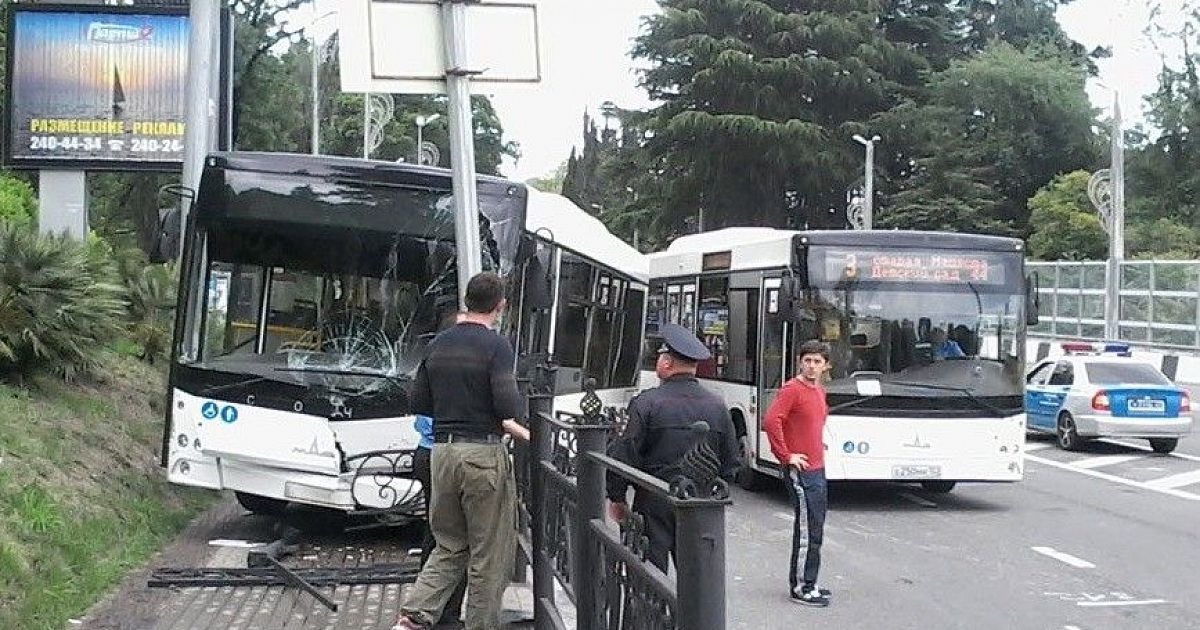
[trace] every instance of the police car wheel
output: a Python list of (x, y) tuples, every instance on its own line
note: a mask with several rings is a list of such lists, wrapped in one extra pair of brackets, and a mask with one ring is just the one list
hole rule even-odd
[(1168, 454), (1174, 451), (1178, 443), (1178, 438), (1150, 438), (1149, 442), (1152, 449), (1155, 453), (1164, 454)]
[(270, 516), (277, 516), (283, 514), (287, 506), (287, 502), (282, 500), (238, 491), (235, 495), (238, 502), (243, 508), (255, 514)]
[(921, 486), (924, 491), (934, 494), (946, 494), (951, 492), (956, 486), (956, 482), (952, 481), (942, 481), (927, 481), (921, 482)]
[(1068, 413), (1064, 412), (1059, 416), (1057, 426), (1057, 442), (1060, 448), (1070, 451), (1078, 450), (1083, 447), (1084, 440), (1078, 435), (1073, 417)]

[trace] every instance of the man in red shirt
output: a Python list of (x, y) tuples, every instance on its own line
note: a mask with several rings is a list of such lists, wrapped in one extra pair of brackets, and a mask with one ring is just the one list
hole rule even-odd
[[(784, 384), (767, 411), (764, 426), (773, 453), (783, 468), (784, 478), (795, 512), (792, 548), (789, 570), (790, 598), (801, 604), (824, 607), (829, 605), (830, 592), (817, 586), (827, 505), (827, 486), (824, 468), (824, 452), (823, 433), (828, 410), (825, 393), (821, 385), (822, 377), (829, 368), (829, 350), (824, 343), (812, 339), (801, 345), (797, 353), (800, 375)], [(801, 582), (798, 576), (800, 550), (805, 540), (802, 519), (807, 522), (807, 549)]]

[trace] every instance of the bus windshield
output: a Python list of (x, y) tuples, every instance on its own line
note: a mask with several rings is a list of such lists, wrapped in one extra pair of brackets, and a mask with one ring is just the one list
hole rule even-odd
[[(424, 347), (440, 329), (451, 324), (458, 309), (457, 269), (450, 195), (444, 191), (411, 189), (340, 182), (323, 186), (309, 179), (228, 172), (223, 200), (206, 202), (224, 205), (209, 212), (222, 218), (200, 224), (197, 237), (206, 262), (198, 271), (203, 293), (197, 326), (199, 346), (195, 359), (204, 367), (294, 381), (354, 381), (357, 389), (381, 387), (390, 379), (412, 375), (423, 355)], [(495, 238), (493, 228), (508, 228), (484, 215), (480, 222), (484, 233), (484, 268), (504, 273), (514, 270), (514, 248), (507, 246), (508, 234)]]
[(913, 408), (929, 408), (930, 399), (952, 400), (955, 408), (972, 405), (966, 397), (1018, 399), (1021, 393), (1021, 335), (1023, 296), (1019, 281), (1019, 254), (956, 254), (857, 251), (814, 248), (812, 264), (820, 265), (819, 272), (811, 275), (798, 341), (817, 337), (831, 347), (831, 381), (827, 387), (834, 405), (839, 394), (853, 397), (873, 389), (860, 385), (859, 380), (876, 380), (882, 385), (878, 395), (888, 399), (879, 404), (904, 407), (897, 399), (908, 401)]

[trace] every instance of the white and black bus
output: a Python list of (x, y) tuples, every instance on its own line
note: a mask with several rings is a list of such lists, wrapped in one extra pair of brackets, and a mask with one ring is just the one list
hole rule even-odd
[(698, 366), (700, 379), (726, 399), (742, 440), (745, 464), (739, 481), (751, 488), (765, 475), (779, 476), (780, 470), (762, 428), (762, 419), (782, 384), (795, 373), (794, 351), (804, 340), (817, 339), (830, 345), (832, 368), (826, 390), (831, 411), (824, 434), (827, 477), (832, 479), (921, 481), (930, 491), (949, 491), (958, 481), (1015, 481), (1022, 478), (1024, 433), (1023, 372), (1027, 315), (1037, 315), (1029, 304), (1022, 243), (1015, 239), (960, 234), (894, 231), (787, 231), (764, 228), (734, 228), (678, 238), (666, 251), (651, 255), (651, 295), (647, 321), (647, 342), (652, 343), (659, 322), (676, 322), (694, 331), (709, 347), (714, 357)]
[[(272, 512), (291, 501), (351, 512), (397, 509), (397, 496), (415, 497), (414, 482), (405, 478), (417, 440), (407, 388), (428, 342), (458, 311), (455, 229), (448, 170), (351, 159), (280, 154), (222, 153), (208, 156), (185, 234), (163, 459), (171, 483), (232, 490), (251, 511)], [(501, 178), (480, 176), (478, 180), (483, 267), (507, 278), (509, 307), (500, 326), (522, 356), (552, 353), (560, 366), (557, 408), (571, 410), (586, 379), (593, 378), (605, 404), (621, 405), (636, 389), (647, 284), (647, 260), (569, 201)], [(361, 474), (364, 453), (399, 452), (384, 488)]]

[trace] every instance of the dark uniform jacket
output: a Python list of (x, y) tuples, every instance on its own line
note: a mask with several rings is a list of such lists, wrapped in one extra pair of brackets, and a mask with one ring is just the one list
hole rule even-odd
[[(616, 439), (610, 452), (614, 458), (668, 482), (682, 472), (678, 465), (683, 455), (695, 445), (698, 436), (690, 426), (697, 421), (705, 421), (711, 427), (705, 438), (719, 457), (721, 464), (720, 476), (731, 480), (740, 466), (737, 436), (728, 411), (722, 399), (701, 387), (696, 377), (677, 375), (667, 379), (658, 387), (644, 391), (633, 399), (628, 408), (628, 423), (622, 435)], [(624, 502), (628, 482), (613, 473), (608, 476), (608, 498), (618, 502)]]

